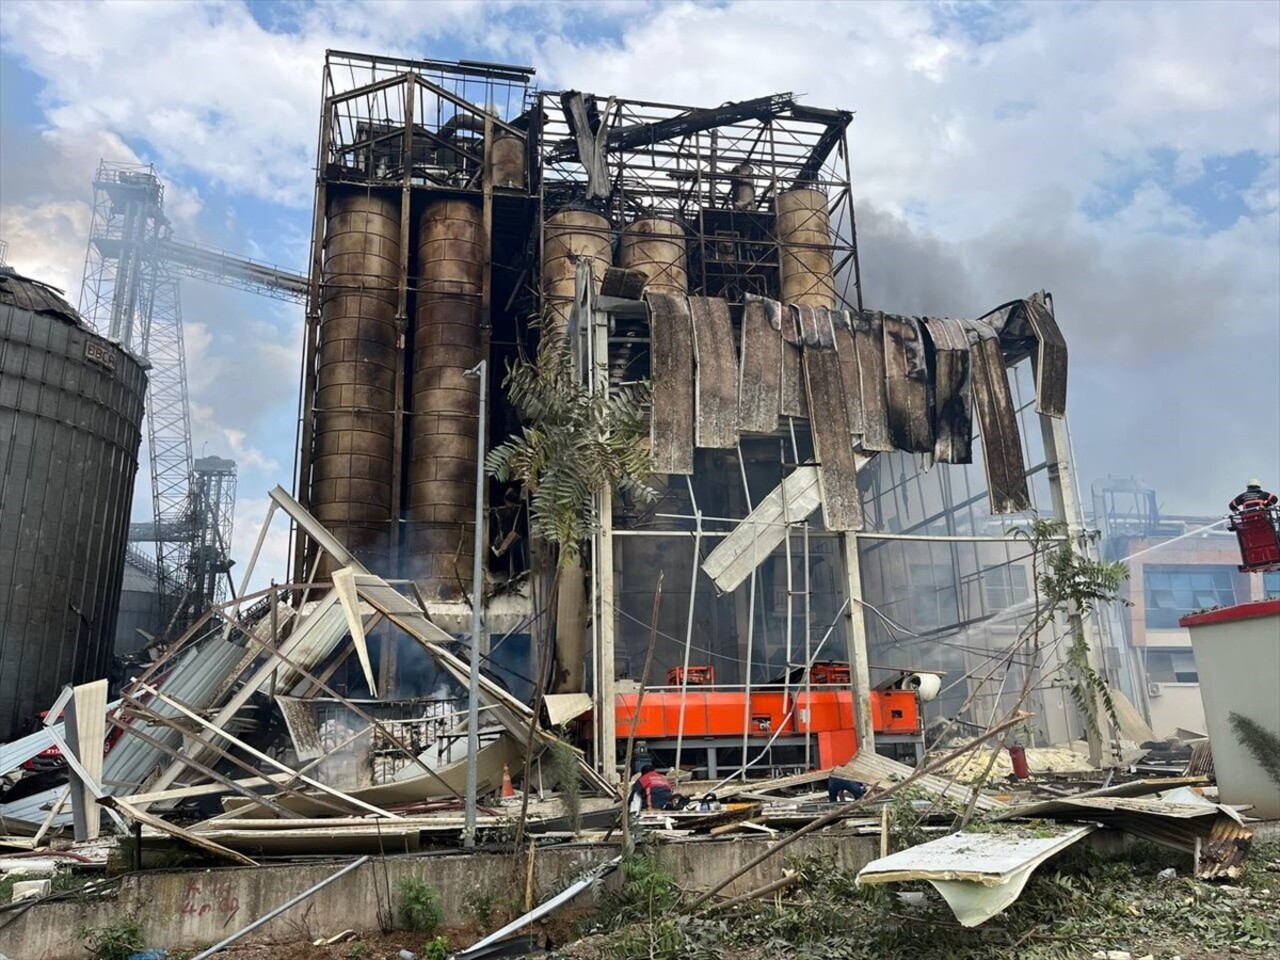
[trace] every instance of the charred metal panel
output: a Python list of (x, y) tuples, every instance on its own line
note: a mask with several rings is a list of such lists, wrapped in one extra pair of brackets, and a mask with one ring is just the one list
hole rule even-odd
[(1036, 381), (1036, 408), (1038, 413), (1057, 418), (1065, 417), (1068, 370), (1067, 345), (1051, 309), (1036, 298), (1025, 301), (1024, 309), (1038, 344), (1035, 369)]
[(860, 446), (865, 430), (865, 419), (862, 396), (861, 372), (859, 367), (851, 317), (848, 311), (833, 311), (831, 316), (836, 349), (840, 360), (842, 387), (846, 403), (847, 414), (852, 442)]
[(971, 367), (974, 389), (974, 401), (981, 430), (991, 509), (996, 514), (1021, 512), (1031, 508), (1019, 430), (997, 334), (991, 327), (979, 321), (966, 321), (971, 348)]
[(660, 293), (649, 293), (644, 297), (649, 311), (652, 397), (651, 441), (656, 473), (691, 475), (693, 471), (694, 449), (694, 357), (689, 303), (686, 297)]
[(929, 377), (923, 338), (919, 323), (915, 318), (885, 314), (883, 318), (883, 335), (889, 432), (894, 449), (912, 452), (932, 452), (934, 447), (929, 394)]
[(738, 441), (737, 397), (738, 366), (728, 305), (725, 300), (717, 298), (689, 297), (689, 302), (696, 365), (695, 369), (696, 397), (695, 441), (698, 448), (735, 449)]
[(793, 307), (800, 315), (800, 329), (814, 331), (814, 343), (805, 345), (803, 359), (810, 411), (810, 424), (818, 466), (818, 475), (823, 508), (824, 526), (831, 531), (862, 530), (863, 520), (855, 457), (848, 424), (847, 407), (843, 392), (840, 361), (834, 345), (831, 310), (800, 305)]
[(0, 272), (0, 743), (18, 737), (51, 704), (65, 683), (79, 683), (105, 676), (111, 661), (140, 436), (146, 378), (141, 364), (128, 352), (82, 326), (75, 311), (49, 288), (9, 271)]
[(739, 427), (742, 432), (771, 433), (777, 429), (780, 402), (782, 343), (780, 329), (780, 306), (777, 302), (747, 294), (743, 312), (738, 410)]
[(934, 348), (934, 412), (935, 440), (933, 454), (935, 460), (944, 463), (972, 463), (972, 396), (969, 341), (965, 326), (961, 321), (948, 318), (926, 318), (922, 325)]
[(889, 433), (881, 313), (873, 311), (850, 312), (855, 350), (858, 364), (863, 413), (862, 449), (869, 452), (894, 450)]
[(783, 342), (782, 347), (780, 406), (780, 415), (794, 417), (808, 417), (808, 407), (804, 384), (801, 357), (801, 339), (794, 312), (779, 305), (778, 317), (780, 330)]

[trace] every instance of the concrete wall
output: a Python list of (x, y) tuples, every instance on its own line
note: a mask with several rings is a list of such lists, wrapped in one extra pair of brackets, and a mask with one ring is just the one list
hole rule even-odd
[[(131, 915), (142, 924), (149, 948), (190, 949), (215, 943), (341, 868), (342, 862), (141, 873), (125, 877), (114, 900), (36, 904), (0, 929), (0, 952), (16, 960), (83, 960), (86, 956), (76, 931)], [(384, 918), (395, 916), (398, 903), (395, 887), (400, 876), (419, 876), (440, 891), (445, 925), (467, 922), (464, 906), (478, 892), (497, 890), (516, 868), (508, 854), (442, 853), (372, 860), (254, 932), (246, 942), (311, 940), (347, 929), (378, 931)], [(667, 844), (659, 849), (681, 885), (704, 888), (743, 865), (770, 845), (767, 838), (744, 838)], [(787, 859), (820, 853), (832, 853), (843, 867), (856, 870), (878, 855), (877, 837), (805, 837), (728, 888), (729, 892), (741, 892), (778, 878)], [(581, 845), (540, 849), (536, 856), (536, 884), (540, 900), (588, 866), (612, 858), (619, 851), (615, 845)]]
[(1160, 737), (1173, 734), (1176, 729), (1181, 728), (1188, 731), (1207, 733), (1200, 683), (1157, 683), (1152, 685), (1160, 690), (1158, 694), (1149, 693), (1150, 714), (1151, 718), (1150, 725), (1155, 736)]
[(1272, 736), (1280, 736), (1280, 616), (1280, 601), (1233, 607), (1219, 613), (1239, 618), (1191, 626), (1191, 632), (1220, 797), (1227, 804), (1252, 804), (1251, 817), (1280, 818), (1280, 787), (1269, 776), (1251, 750), (1240, 741), (1229, 719), (1233, 712), (1248, 718)]

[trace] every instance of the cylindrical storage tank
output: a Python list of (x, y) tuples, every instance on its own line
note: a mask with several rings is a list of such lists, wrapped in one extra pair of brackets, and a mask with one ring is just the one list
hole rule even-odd
[(634, 220), (623, 229), (619, 242), (619, 266), (639, 270), (647, 277), (646, 290), (663, 293), (686, 294), (688, 290), (686, 235), (682, 224), (673, 219), (655, 216), (646, 216)]
[(493, 185), (498, 188), (524, 190), (526, 185), (526, 145), (524, 139), (503, 131), (495, 136), (491, 150)]
[[(333, 195), (328, 204), (324, 246), (323, 287), (315, 402), (315, 433), (310, 495), (311, 511), (360, 561), (377, 573), (391, 576), (392, 492), (397, 346), (396, 316), (401, 259), (399, 201), (393, 196), (353, 193)], [(320, 578), (330, 573), (327, 559), (321, 562)]]
[(777, 234), (781, 249), (780, 295), (782, 302), (835, 309), (837, 303), (833, 275), (833, 252), (826, 195), (818, 189), (798, 188), (781, 193), (777, 200)]
[(474, 553), (476, 474), (478, 450), (478, 382), (463, 375), (480, 361), (481, 296), (486, 248), (481, 205), (470, 199), (452, 198), (431, 201), (420, 218), (417, 254), (418, 286), (414, 335), (407, 499), (406, 571), (428, 599), (458, 599), (471, 584)]
[(107, 677), (112, 658), (146, 387), (143, 365), (127, 352), (85, 327), (71, 306), (45, 286), (0, 267), (0, 742), (13, 739), (39, 724), (39, 713), (50, 706), (64, 685)]
[(575, 291), (575, 260), (585, 257), (591, 259), (597, 292), (606, 270), (612, 263), (612, 228), (607, 218), (597, 212), (569, 207), (559, 211), (547, 219), (544, 227), (541, 271), (544, 304), (543, 319), (549, 329), (562, 332), (566, 329)]

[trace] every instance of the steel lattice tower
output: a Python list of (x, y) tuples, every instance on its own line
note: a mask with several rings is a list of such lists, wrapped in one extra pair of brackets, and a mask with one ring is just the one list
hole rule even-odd
[(131, 524), (131, 541), (155, 543), (157, 585), (166, 621), (180, 628), (195, 597), (191, 563), (192, 546), (202, 538), (200, 514), (193, 509), (193, 468), (183, 329), (178, 281), (157, 249), (169, 236), (170, 226), (163, 209), (163, 185), (151, 166), (102, 161), (94, 182), (94, 208), (80, 302), (81, 315), (100, 333), (117, 340), (150, 363), (146, 407), (147, 431), (154, 513), (153, 524)]

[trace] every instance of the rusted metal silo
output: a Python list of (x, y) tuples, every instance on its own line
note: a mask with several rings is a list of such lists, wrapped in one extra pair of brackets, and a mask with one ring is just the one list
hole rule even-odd
[(505, 132), (495, 135), (491, 149), (493, 185), (498, 188), (524, 190), (526, 182), (526, 144), (524, 139)]
[(781, 249), (780, 294), (782, 302), (832, 308), (837, 304), (833, 274), (833, 252), (826, 195), (818, 189), (798, 188), (781, 193), (777, 200), (777, 234)]
[[(353, 193), (330, 196), (324, 244), (324, 267), (315, 406), (315, 432), (310, 501), (312, 512), (356, 557), (376, 572), (391, 575), (392, 518), (391, 514), (396, 400), (397, 305), (400, 264), (400, 204), (394, 196)], [(319, 573), (322, 578), (329, 573), (326, 560)]]
[(94, 333), (53, 289), (0, 266), (0, 743), (29, 731), (66, 683), (79, 683), (107, 676), (111, 664), (147, 380), (141, 362), (113, 342)]
[(686, 294), (688, 290), (686, 235), (683, 225), (673, 219), (656, 216), (645, 216), (632, 221), (622, 231), (619, 243), (619, 266), (639, 270), (648, 278), (646, 289), (652, 292), (678, 294)]
[(607, 218), (593, 211), (566, 207), (548, 218), (544, 229), (542, 259), (542, 286), (544, 298), (544, 320), (551, 329), (562, 331), (566, 328), (574, 296), (576, 259), (584, 257), (591, 259), (597, 291), (607, 267), (612, 265), (612, 228)]
[(431, 201), (420, 218), (417, 255), (418, 285), (412, 366), (412, 411), (408, 436), (406, 573), (417, 581), (427, 599), (458, 599), (471, 582), (474, 551), (478, 398), (477, 381), (463, 377), (481, 359), (481, 297), (486, 244), (480, 203), (470, 199), (448, 198)]

